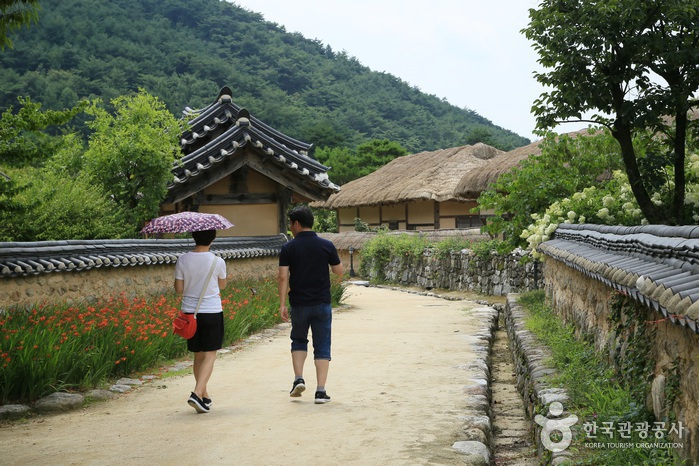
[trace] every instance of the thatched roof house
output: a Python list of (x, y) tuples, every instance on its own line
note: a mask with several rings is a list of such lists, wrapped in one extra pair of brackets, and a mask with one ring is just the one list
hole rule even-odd
[(479, 214), (469, 211), (477, 205), (472, 200), (459, 195), (456, 190), (464, 173), (484, 165), (490, 160), (500, 157), (505, 153), (493, 147), (481, 143), (471, 146), (464, 146), (403, 156), (395, 159), (369, 175), (345, 184), (340, 192), (333, 194), (324, 202), (315, 202), (313, 206), (337, 210), (339, 231), (349, 231), (355, 229), (355, 219), (359, 218), (373, 227), (386, 226), (391, 229), (412, 230), (450, 228), (472, 228), (482, 224)]
[(455, 189), (455, 193), (461, 197), (471, 199), (477, 199), (482, 192), (488, 189), (490, 185), (496, 181), (500, 175), (510, 171), (532, 155), (541, 155), (541, 150), (540, 146), (543, 140), (539, 140), (529, 145), (518, 148), (508, 152), (500, 156), (489, 160), (485, 163), (468, 171), (463, 172), (459, 182)]
[[(338, 231), (343, 232), (354, 231), (357, 218), (372, 227), (384, 226), (390, 229), (403, 230), (458, 229), (480, 227), (492, 213), (479, 209), (476, 201), (482, 192), (486, 190), (503, 174), (512, 170), (529, 157), (542, 154), (543, 139), (505, 153), (482, 143), (471, 146), (465, 146), (399, 157), (369, 175), (343, 185), (341, 191), (330, 196), (327, 201), (315, 202), (311, 206), (337, 210), (338, 216)], [(588, 128), (564, 134), (572, 138), (593, 134)]]
[(399, 203), (409, 201), (429, 200), (440, 202), (459, 199), (455, 192), (464, 171), (479, 167), (503, 152), (493, 147), (480, 143), (472, 146), (468, 145), (464, 146), (403, 156), (397, 158), (370, 174), (343, 185), (341, 191), (330, 196), (327, 201), (318, 204), (331, 209)]

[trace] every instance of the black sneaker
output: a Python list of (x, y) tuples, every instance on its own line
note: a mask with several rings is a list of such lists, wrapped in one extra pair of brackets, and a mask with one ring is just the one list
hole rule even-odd
[(331, 399), (325, 391), (316, 391), (315, 394), (315, 403), (318, 404), (323, 404), (331, 401)]
[(306, 387), (305, 386), (305, 382), (303, 378), (299, 378), (293, 382), (293, 384), (292, 388), (290, 392), (290, 397), (300, 397), (303, 391), (305, 391)]
[(212, 401), (211, 399), (206, 397), (202, 397), (202, 400), (205, 406), (209, 409), (211, 408)]
[(203, 400), (201, 400), (193, 391), (188, 400), (188, 404), (194, 408), (198, 413), (205, 413), (209, 412), (209, 408), (206, 405)]

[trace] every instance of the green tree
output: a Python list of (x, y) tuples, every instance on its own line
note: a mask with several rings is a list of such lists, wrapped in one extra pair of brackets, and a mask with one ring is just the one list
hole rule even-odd
[(337, 233), (338, 228), (337, 225), (337, 215), (334, 210), (320, 209), (312, 209), (314, 215), (315, 221), (314, 228), (316, 232)]
[(356, 158), (353, 162), (357, 169), (357, 178), (365, 176), (370, 173), (390, 162), (396, 158), (407, 154), (408, 151), (397, 142), (384, 139), (385, 140), (373, 140), (362, 144), (357, 147), (357, 151)]
[(478, 200), (479, 209), (492, 209), (495, 215), (484, 228), (486, 232), (494, 236), (502, 233), (513, 247), (527, 244), (520, 238), (520, 233), (532, 223), (532, 215), (542, 215), (550, 205), (590, 186), (600, 186), (604, 184), (613, 170), (620, 168), (622, 164), (617, 143), (608, 132), (601, 132), (596, 135), (579, 136), (572, 138), (567, 135), (559, 136), (549, 133), (541, 145), (542, 155), (529, 157), (512, 171), (502, 174), (492, 186), (481, 194)]
[(107, 197), (99, 185), (93, 183), (86, 177), (79, 176), (73, 179), (68, 177), (68, 172), (46, 168), (37, 169), (29, 168), (20, 175), (20, 179), (24, 180), (25, 188), (15, 196), (15, 201), (22, 205), (23, 215), (20, 220), (21, 230), (15, 232), (14, 240), (35, 241), (88, 239), (129, 237), (132, 232), (130, 225), (125, 225), (115, 202)]
[[(44, 165), (63, 143), (63, 137), (51, 135), (47, 130), (59, 132), (85, 107), (86, 102), (78, 104), (76, 107), (62, 111), (42, 110), (42, 105), (31, 101), (30, 97), (19, 97), (20, 108), (15, 112), (13, 107), (8, 108), (0, 117), (0, 210), (3, 220), (0, 224), (0, 241), (28, 241), (34, 239), (35, 225), (32, 218), (35, 207), (40, 203), (36, 197), (26, 196), (24, 202), (19, 198), (26, 192), (31, 192), (32, 182), (22, 176), (22, 171), (27, 167), (38, 167)], [(70, 182), (70, 178), (62, 182)], [(41, 183), (41, 179), (35, 181)]]
[(407, 155), (407, 150), (397, 142), (386, 140), (373, 140), (359, 145), (355, 151), (348, 148), (323, 148), (316, 151), (316, 157), (318, 161), (331, 168), (328, 175), (335, 184), (342, 185), (371, 173), (397, 157)]
[(51, 156), (56, 148), (61, 142), (60, 137), (52, 137), (46, 130), (50, 128), (57, 128), (66, 124), (86, 108), (87, 102), (82, 102), (70, 109), (60, 111), (50, 110), (41, 110), (42, 104), (33, 102), (29, 97), (19, 97), (20, 109), (15, 113), (13, 107), (9, 107), (0, 117), (0, 165), (19, 167), (30, 165), (36, 166), (41, 164)]
[(18, 241), (28, 237), (28, 228), (25, 221), (25, 209), (22, 203), (17, 200), (17, 196), (26, 188), (18, 183), (13, 177), (0, 172), (0, 211), (2, 214), (2, 222), (0, 222), (0, 242)]
[[(685, 168), (685, 148), (689, 125), (688, 112), (699, 104), (694, 96), (699, 86), (699, 55), (696, 51), (699, 40), (699, 0), (651, 0), (640, 2), (633, 0), (543, 0), (537, 9), (530, 9), (530, 24), (522, 31), (533, 43), (544, 71), (536, 74), (537, 80), (551, 90), (542, 94), (533, 107), (539, 129), (543, 130), (565, 121), (583, 121), (583, 116), (591, 113), (587, 121), (607, 127), (618, 142), (630, 185), (641, 210), (650, 223), (684, 224)], [(674, 194), (671, 210), (653, 204), (646, 180), (650, 177), (642, 171), (633, 143), (634, 133), (650, 129), (667, 136), (666, 152), (671, 154), (674, 182)]]
[(93, 131), (85, 155), (85, 170), (111, 197), (129, 225), (136, 231), (147, 221), (159, 213), (160, 205), (167, 193), (167, 184), (172, 178), (171, 170), (179, 150), (179, 139), (185, 124), (167, 111), (161, 101), (142, 90), (138, 94), (116, 98), (112, 102), (116, 112), (112, 115), (96, 101), (86, 111), (95, 117), (89, 124)]
[(11, 32), (31, 23), (38, 21), (39, 0), (0, 0), (0, 49), (4, 50), (5, 47), (12, 47), (13, 43), (8, 36)]
[(324, 147), (318, 148), (315, 152), (315, 157), (321, 163), (329, 167), (328, 175), (331, 181), (340, 186), (356, 178), (352, 161), (354, 154), (354, 150), (344, 147)]

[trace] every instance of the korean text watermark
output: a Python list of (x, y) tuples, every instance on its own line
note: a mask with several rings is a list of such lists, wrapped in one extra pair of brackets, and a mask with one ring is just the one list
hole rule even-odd
[[(689, 432), (681, 421), (673, 422), (658, 421), (654, 422), (607, 421), (599, 422), (583, 422), (582, 427), (586, 437), (582, 447), (593, 449), (681, 449), (685, 446), (681, 441)], [(549, 406), (547, 417), (539, 414), (534, 417), (534, 421), (542, 427), (540, 434), (541, 442), (546, 449), (553, 452), (560, 452), (565, 450), (570, 446), (573, 437), (572, 428), (578, 421), (578, 417), (573, 413), (561, 418), (564, 411), (562, 403), (552, 402)]]

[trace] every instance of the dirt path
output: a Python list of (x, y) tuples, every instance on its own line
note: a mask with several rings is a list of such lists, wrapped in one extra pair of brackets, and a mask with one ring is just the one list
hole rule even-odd
[(333, 402), (323, 405), (314, 405), (315, 374), (310, 357), (306, 367), (307, 391), (301, 399), (291, 399), (288, 395), (293, 376), (289, 353), (288, 324), (282, 324), (259, 341), (218, 358), (209, 389), (214, 401), (210, 414), (198, 414), (185, 403), (194, 383), (191, 375), (153, 381), (132, 393), (70, 413), (44, 417), (0, 428), (0, 463), (5, 465), (142, 464), (234, 464), (238, 465), (337, 464), (387, 465), (460, 463), (460, 455), (451, 448), (462, 427), (463, 386), (472, 375), (466, 367), (473, 358), (467, 342), (473, 339), (477, 323), (468, 310), (481, 306), (471, 301), (453, 301), (390, 290), (350, 285), (346, 302), (350, 307), (334, 315), (333, 356), (327, 388)]

